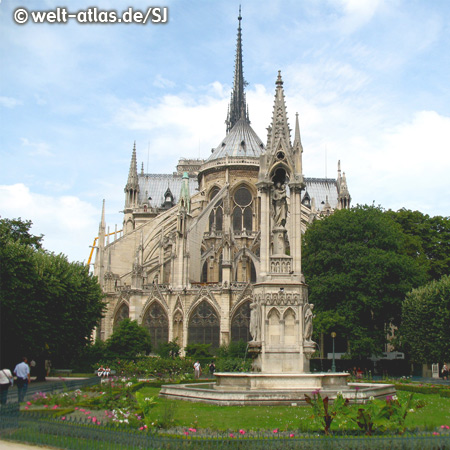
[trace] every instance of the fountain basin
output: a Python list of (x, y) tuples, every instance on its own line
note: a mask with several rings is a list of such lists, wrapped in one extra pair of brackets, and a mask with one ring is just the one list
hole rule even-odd
[(339, 392), (353, 403), (366, 403), (370, 397), (381, 398), (391, 395), (396, 395), (394, 385), (373, 383), (347, 383), (348, 373), (282, 374), (240, 373), (216, 373), (217, 383), (208, 383), (169, 385), (162, 385), (160, 393), (160, 397), (221, 405), (287, 405), (296, 406), (305, 404), (305, 394), (311, 396), (319, 391), (322, 396), (328, 396), (332, 402)]

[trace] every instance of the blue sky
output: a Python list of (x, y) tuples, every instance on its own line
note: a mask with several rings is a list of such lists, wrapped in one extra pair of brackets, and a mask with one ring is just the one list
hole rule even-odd
[[(87, 260), (90, 246), (98, 230), (102, 200), (106, 199), (106, 219), (112, 230), (121, 224), (124, 192), (133, 144), (136, 140), (139, 164), (144, 163), (145, 170), (152, 173), (173, 173), (179, 157), (207, 157), (224, 137), (226, 111), (232, 85), (239, 0), (168, 0), (157, 5), (169, 7), (169, 21), (166, 25), (78, 24), (72, 19), (68, 24), (15, 24), (11, 14), (20, 5), (37, 11), (66, 6), (71, 13), (94, 6), (104, 10), (146, 9), (151, 3), (135, 0), (57, 2), (2, 0), (0, 4), (0, 216), (9, 218), (20, 217), (34, 221), (33, 232), (45, 234), (44, 246), (51, 251), (64, 253), (72, 260)], [(242, 0), (244, 72), (252, 126), (264, 143), (271, 118), (277, 71), (282, 71), (291, 129), (298, 111), (302, 138), (304, 175), (308, 177), (335, 177), (338, 159), (346, 173), (353, 204), (376, 204), (395, 211), (403, 207), (434, 215), (450, 216), (450, 2), (446, 0), (290, 0), (278, 1)]]

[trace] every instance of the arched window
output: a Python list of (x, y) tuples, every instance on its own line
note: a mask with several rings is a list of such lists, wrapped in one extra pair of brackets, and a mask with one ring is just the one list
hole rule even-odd
[(124, 303), (120, 307), (115, 316), (113, 325), (113, 329), (114, 329), (119, 325), (121, 321), (127, 318), (129, 318), (129, 309), (128, 305)]
[(232, 319), (231, 326), (231, 340), (236, 342), (242, 339), (247, 342), (251, 340), (252, 338), (249, 331), (250, 317), (250, 300), (239, 307), (235, 313)]
[(219, 319), (213, 307), (208, 302), (204, 300), (197, 306), (190, 317), (188, 329), (188, 343), (191, 344), (197, 343), (204, 344), (210, 344), (213, 349), (218, 348), (220, 344), (220, 324)]
[(155, 350), (158, 347), (159, 343), (163, 343), (168, 342), (168, 319), (166, 314), (164, 310), (160, 304), (155, 301), (148, 309), (143, 319), (142, 325), (149, 330), (151, 338), (152, 346)]
[[(223, 199), (218, 200), (210, 214), (209, 219), (209, 231), (211, 232), (218, 231), (222, 231), (223, 227)], [(212, 201), (219, 191), (219, 187), (214, 187), (210, 193), (209, 197), (209, 201)]]
[(248, 232), (253, 230), (253, 211), (252, 207), (253, 199), (251, 192), (245, 187), (241, 187), (236, 190), (233, 196), (234, 203), (233, 214), (233, 227), (234, 231), (241, 231), (245, 228)]

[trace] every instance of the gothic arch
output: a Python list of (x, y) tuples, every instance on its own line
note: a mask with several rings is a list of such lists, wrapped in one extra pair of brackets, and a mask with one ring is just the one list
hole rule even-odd
[(276, 307), (272, 307), (267, 315), (268, 325), (268, 340), (270, 345), (279, 345), (281, 336), (280, 323), (280, 312)]
[(123, 299), (119, 299), (113, 314), (113, 329), (114, 329), (118, 326), (121, 321), (127, 318), (129, 318), (129, 303)]
[(299, 324), (294, 311), (292, 308), (287, 308), (283, 315), (284, 327), (284, 345), (294, 345), (298, 343), (299, 329)]
[(251, 336), (249, 331), (250, 319), (250, 305), (253, 299), (247, 298), (237, 304), (233, 309), (230, 315), (231, 319), (230, 323), (231, 335), (231, 341), (236, 341), (243, 340), (246, 342), (250, 341), (252, 337)]
[(197, 343), (204, 344), (211, 344), (211, 348), (218, 348), (220, 345), (220, 315), (208, 298), (203, 298), (196, 303), (194, 308), (191, 308), (188, 321), (188, 344), (193, 344)]
[(219, 318), (221, 315), (221, 308), (217, 301), (207, 287), (202, 287), (199, 292), (196, 298), (189, 308), (186, 315), (190, 319), (191, 315), (194, 309), (204, 300), (212, 304)]
[(284, 311), (283, 315), (283, 319), (284, 321), (288, 314), (288, 313), (292, 313), (292, 314), (295, 320), (296, 319), (297, 319), (295, 312), (291, 307), (289, 307)]
[(156, 349), (160, 343), (168, 342), (169, 328), (169, 317), (168, 312), (158, 300), (154, 299), (146, 306), (141, 315), (141, 325), (148, 329), (150, 335), (153, 348)]

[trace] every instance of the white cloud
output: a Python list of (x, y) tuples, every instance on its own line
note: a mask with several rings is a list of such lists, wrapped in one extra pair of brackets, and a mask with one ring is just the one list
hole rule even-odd
[(447, 216), (450, 209), (450, 188), (447, 175), (450, 171), (450, 117), (443, 116), (434, 111), (420, 111), (415, 114), (413, 118), (392, 128), (379, 129), (369, 136), (355, 136), (349, 141), (347, 151), (352, 157), (346, 163), (350, 177), (349, 188), (359, 203), (369, 203), (373, 200), (386, 208), (397, 209), (404, 207)]
[(0, 105), (9, 108), (13, 108), (17, 106), (22, 104), (22, 101), (11, 97), (8, 97), (0, 96)]
[(50, 150), (50, 146), (47, 143), (43, 142), (33, 142), (26, 138), (20, 138), (21, 142), (22, 142), (22, 146), (30, 148), (30, 150), (29, 155), (44, 156), (52, 156), (52, 154)]
[(12, 185), (0, 185), (0, 209), (2, 218), (20, 218), (33, 221), (32, 234), (44, 234), (44, 248), (57, 253), (63, 253), (69, 255), (71, 260), (87, 260), (89, 253), (88, 243), (92, 242), (97, 229), (100, 215), (99, 211), (90, 204), (74, 196), (48, 196), (35, 193), (23, 184), (19, 183)]
[(338, 22), (341, 32), (350, 34), (370, 22), (379, 8), (380, 9), (384, 4), (386, 2), (383, 0), (331, 0), (329, 1), (341, 10), (343, 15)]

